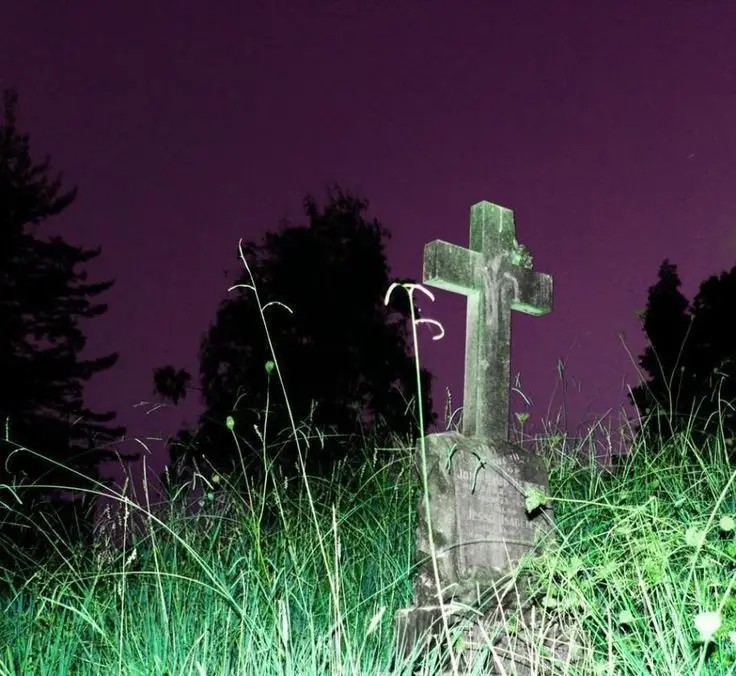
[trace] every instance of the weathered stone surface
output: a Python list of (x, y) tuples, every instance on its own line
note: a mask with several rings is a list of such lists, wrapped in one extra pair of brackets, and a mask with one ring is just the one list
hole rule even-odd
[[(500, 593), (499, 583), (551, 528), (551, 513), (541, 508), (527, 514), (525, 500), (531, 488), (547, 494), (547, 478), (542, 458), (508, 441), (511, 320), (513, 309), (540, 316), (552, 310), (552, 278), (532, 271), (531, 255), (516, 242), (513, 211), (483, 201), (471, 208), (470, 249), (437, 240), (425, 246), (424, 283), (467, 295), (466, 346), (462, 434), (452, 432), (429, 435), (418, 443), (416, 457), (418, 470), (427, 472), (428, 503), (420, 498), (416, 556), (418, 571), (414, 583), (414, 606), (396, 613), (397, 645), (404, 656), (418, 647), (423, 651), (445, 642), (441, 622), (443, 610), (451, 632), (460, 631), (470, 649), (459, 665), (469, 669), (483, 653), (480, 637), (491, 635), (506, 611), (524, 613), (524, 588)], [(516, 659), (506, 636), (494, 642), (505, 658), (493, 657), (508, 673), (529, 674), (525, 665)], [(438, 566), (439, 588), (432, 561), (432, 543)]]
[[(525, 499), (530, 488), (536, 488), (546, 495), (548, 491), (546, 472), (541, 458), (509, 442), (487, 443), (479, 439), (470, 439), (456, 432), (428, 435), (425, 439), (431, 529), (443, 590), (443, 601), (471, 603), (478, 598), (478, 591), (490, 585), (516, 566), (521, 559), (551, 527), (541, 508), (527, 514)], [(427, 560), (422, 565), (415, 581), (415, 603), (420, 606), (438, 603), (429, 538), (430, 526), (425, 505), (419, 504), (416, 551), (417, 561)], [(417, 450), (417, 464), (421, 467), (421, 445)]]
[(531, 255), (516, 242), (513, 211), (488, 202), (480, 202), (471, 208), (470, 250), (437, 239), (425, 245), (423, 281), (431, 286), (467, 295), (466, 342), (462, 432), (468, 437), (508, 440), (511, 323), (511, 311), (515, 310), (538, 316), (551, 311), (553, 283), (551, 276), (531, 271)]

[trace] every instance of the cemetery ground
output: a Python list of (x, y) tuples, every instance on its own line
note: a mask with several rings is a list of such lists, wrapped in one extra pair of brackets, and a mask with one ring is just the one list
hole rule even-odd
[[(182, 502), (159, 509), (118, 492), (116, 498), (124, 508), (111, 526), (125, 532), (138, 512), (145, 527), (124, 537), (119, 549), (97, 546), (92, 554), (61, 549), (58, 555), (36, 565), (22, 581), (5, 573), (0, 593), (0, 671), (1, 675), (58, 674), (436, 674), (440, 656), (435, 652), (395, 663), (393, 613), (410, 602), (417, 498), (422, 487), (413, 462), (412, 443), (396, 439), (399, 452), (389, 464), (382, 459), (387, 449), (374, 446), (354, 481), (308, 479), (289, 491), (276, 477), (244, 496), (225, 490), (228, 502), (208, 501), (215, 476), (203, 477), (202, 509), (189, 515)], [(685, 434), (659, 446), (635, 445), (614, 471), (596, 462), (592, 445), (562, 452), (563, 435), (549, 435), (544, 450), (550, 473), (550, 500), (555, 510), (555, 543), (524, 559), (517, 572), (531, 575), (535, 608), (532, 623), (510, 617), (496, 631), (526, 646), (525, 661), (539, 674), (736, 674), (736, 563), (734, 471), (726, 459), (725, 440), (715, 432), (711, 442), (698, 449)], [(556, 623), (572, 630), (575, 645), (561, 664), (539, 649), (548, 630)], [(497, 635), (487, 634), (487, 663), (475, 673), (492, 673)], [(503, 582), (514, 587), (516, 572)]]
[[(519, 491), (530, 513), (546, 506), (554, 508), (553, 528), (521, 560), (478, 599), (478, 614), (523, 588), (524, 603), (481, 628), (482, 644), (469, 664), (460, 658), (468, 650), (463, 631), (446, 626), (437, 643), (405, 654), (396, 641), (395, 614), (412, 603), (418, 509), (427, 491), (426, 473), (415, 456), (426, 440), (396, 439), (387, 432), (364, 442), (365, 461), (358, 472), (343, 462), (329, 478), (310, 477), (304, 472), (287, 482), (267, 463), (264, 481), (248, 483), (242, 475), (221, 476), (201, 467), (191, 482), (198, 508), (193, 513), (184, 495), (155, 506), (146, 490), (142, 496), (100, 485), (95, 494), (119, 505), (106, 524), (110, 538), (87, 549), (65, 547), (61, 534), (36, 522), (38, 536), (57, 543), (56, 553), (16, 570), (0, 569), (0, 676), (40, 674), (210, 675), (439, 674), (463, 664), (464, 673), (665, 675), (736, 674), (736, 560), (734, 472), (721, 428), (698, 446), (687, 432), (666, 440), (630, 443), (629, 452), (610, 467), (597, 460), (604, 452), (591, 437), (570, 449), (563, 431), (550, 429), (543, 439), (524, 439), (523, 426), (515, 431), (519, 443), (538, 451), (550, 475), (547, 494)], [(318, 431), (305, 429), (305, 421), (292, 421), (292, 431), (304, 453), (308, 440), (318, 452)], [(14, 485), (0, 485), (0, 519), (13, 519)], [(234, 449), (243, 456), (236, 429), (231, 429)], [(563, 649), (549, 643), (561, 637)]]

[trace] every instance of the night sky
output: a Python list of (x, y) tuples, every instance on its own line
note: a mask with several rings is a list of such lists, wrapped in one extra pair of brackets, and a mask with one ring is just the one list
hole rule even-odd
[[(196, 391), (178, 408), (154, 408), (152, 369), (168, 363), (198, 373), (197, 348), (237, 270), (238, 238), (259, 240), (285, 217), (305, 224), (302, 201), (309, 192), (323, 205), (332, 181), (370, 200), (369, 217), (377, 219), (394, 234), (386, 250), (393, 276), (421, 280), (424, 243), (437, 238), (467, 246), (470, 206), (484, 199), (515, 210), (518, 241), (533, 254), (535, 270), (554, 276), (554, 312), (541, 318), (514, 313), (512, 371), (532, 405), (513, 392), (512, 410), (530, 412), (527, 431), (544, 431), (544, 420), (558, 422), (576, 436), (601, 415), (615, 431), (623, 410), (634, 416), (625, 395), (638, 381), (634, 360), (647, 344), (638, 319), (663, 258), (677, 264), (686, 297), (691, 300), (704, 279), (736, 265), (736, 5), (732, 2), (366, 2), (95, 2), (53, 3), (25, 0), (5, 5), (0, 26), (0, 87), (15, 86), (20, 94), (19, 128), (31, 135), (31, 153), (38, 162), (48, 153), (69, 187), (79, 186), (78, 200), (61, 216), (48, 222), (38, 234), (61, 234), (71, 244), (102, 248), (102, 255), (87, 267), (93, 280), (115, 279), (106, 316), (83, 323), (90, 358), (119, 350), (119, 364), (90, 381), (86, 402), (97, 410), (116, 410), (129, 435), (120, 450), (142, 450), (135, 436), (151, 448), (154, 473), (166, 461), (162, 442), (146, 438), (176, 434), (184, 419), (193, 423), (201, 407)], [(436, 375), (435, 407), (442, 420), (447, 386), (461, 404), (465, 331), (465, 298), (435, 289), (436, 303), (419, 298), (425, 315), (444, 323), (446, 339), (432, 342), (430, 329), (420, 328), (421, 362)], [(557, 367), (560, 359), (565, 363), (566, 398)]]

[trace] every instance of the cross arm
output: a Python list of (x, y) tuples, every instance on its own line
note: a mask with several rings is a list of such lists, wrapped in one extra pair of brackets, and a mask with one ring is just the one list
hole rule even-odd
[(426, 244), (424, 250), (423, 279), (424, 283), (453, 292), (468, 295), (474, 292), (473, 271), (477, 264), (482, 263), (482, 254), (441, 240), (435, 240)]
[(511, 305), (512, 309), (536, 316), (541, 316), (549, 313), (552, 309), (553, 287), (553, 279), (549, 274), (535, 272), (529, 269), (524, 269), (516, 272), (516, 277), (513, 281), (515, 292)]

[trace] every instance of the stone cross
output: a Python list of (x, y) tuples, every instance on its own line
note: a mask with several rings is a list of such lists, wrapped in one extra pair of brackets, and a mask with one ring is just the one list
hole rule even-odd
[(468, 296), (462, 433), (467, 436), (507, 441), (509, 419), (511, 311), (515, 309), (538, 317), (551, 311), (553, 278), (531, 270), (531, 255), (516, 242), (513, 211), (486, 201), (471, 206), (470, 245), (468, 249), (437, 239), (425, 245), (423, 278), (424, 283)]
[[(506, 627), (500, 616), (522, 611), (523, 590), (501, 595), (496, 586), (536, 544), (540, 535), (549, 534), (550, 513), (526, 509), (525, 497), (534, 488), (547, 495), (547, 474), (542, 457), (508, 440), (509, 414), (511, 315), (513, 309), (537, 316), (550, 312), (552, 303), (552, 277), (532, 271), (531, 255), (516, 242), (513, 211), (488, 202), (481, 202), (471, 207), (470, 249), (437, 240), (425, 245), (423, 280), (427, 284), (468, 296), (462, 432), (445, 432), (428, 435), (419, 442), (415, 455), (418, 466), (426, 468), (428, 503), (419, 503), (415, 558), (418, 566), (414, 580), (414, 605), (396, 613), (397, 645), (412, 649), (429, 646), (438, 638), (438, 619), (450, 615), (453, 628), (471, 620), (472, 629), (464, 629), (467, 647), (465, 666), (475, 664), (485, 627)], [(481, 621), (466, 609), (481, 603), (481, 598), (493, 599), (494, 609), (484, 606)], [(516, 662), (511, 673), (528, 674)]]

